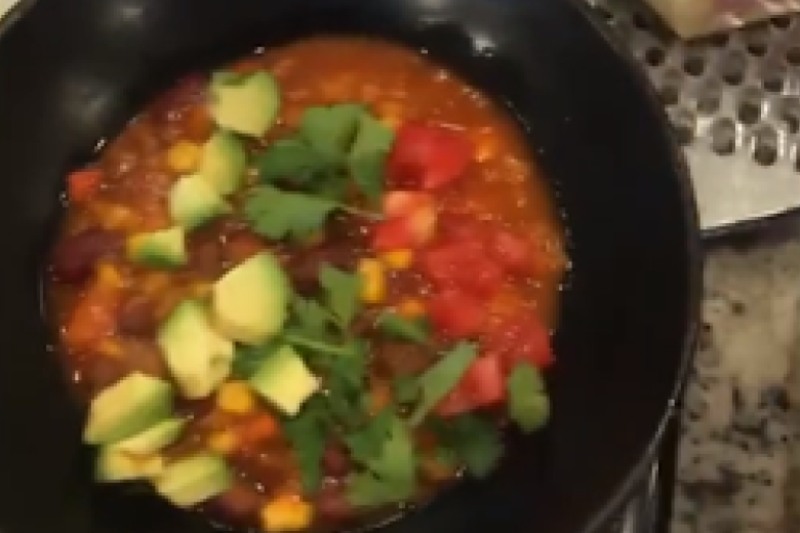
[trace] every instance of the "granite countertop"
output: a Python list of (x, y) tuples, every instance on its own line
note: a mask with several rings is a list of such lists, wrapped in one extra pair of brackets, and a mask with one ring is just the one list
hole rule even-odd
[(709, 243), (705, 274), (706, 292), (703, 310), (704, 330), (685, 398), (674, 495), (672, 533), (706, 532), (713, 533), (788, 531), (800, 529), (800, 506), (792, 500), (800, 495), (800, 451), (796, 446), (799, 441), (800, 396), (791, 383), (800, 379), (797, 375), (800, 359), (800, 219), (790, 217), (743, 238)]

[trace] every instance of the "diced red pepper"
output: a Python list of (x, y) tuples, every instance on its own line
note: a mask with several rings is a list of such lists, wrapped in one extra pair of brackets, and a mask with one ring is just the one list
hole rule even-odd
[(85, 169), (72, 172), (68, 177), (68, 194), (70, 201), (77, 203), (82, 203), (91, 199), (96, 193), (99, 190), (103, 175), (102, 170), (95, 168)]
[(400, 129), (387, 162), (387, 171), (389, 182), (399, 187), (426, 190), (437, 190), (462, 176), (473, 158), (474, 148), (467, 136), (460, 132), (440, 125), (413, 122), (404, 124)]
[(450, 289), (435, 295), (428, 301), (428, 314), (435, 329), (445, 336), (453, 338), (473, 337), (481, 332), (485, 322), (486, 315), (482, 301), (464, 292)]

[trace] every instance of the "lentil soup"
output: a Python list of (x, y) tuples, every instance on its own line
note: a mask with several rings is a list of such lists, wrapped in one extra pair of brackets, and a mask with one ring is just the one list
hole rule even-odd
[(256, 53), (217, 72), (187, 76), (138, 115), (91, 165), (69, 174), (67, 220), (52, 252), (48, 282), (52, 318), (60, 333), (64, 362), (80, 399), (90, 406), (84, 440), (97, 448), (97, 480), (102, 483), (145, 481), (176, 506), (198, 510), (221, 522), (269, 531), (332, 530), (415, 502), (462, 475), (486, 476), (503, 453), (502, 428), (509, 423), (531, 432), (545, 425), (550, 409), (541, 374), (554, 360), (548, 335), (555, 318), (560, 279), (566, 267), (562, 235), (551, 196), (515, 122), (485, 96), (424, 56), (382, 41), (326, 36)]

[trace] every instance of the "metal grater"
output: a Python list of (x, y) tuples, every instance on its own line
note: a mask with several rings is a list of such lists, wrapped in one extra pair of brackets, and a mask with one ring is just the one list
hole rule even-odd
[(676, 137), (684, 148), (692, 174), (703, 230), (717, 232), (800, 208), (800, 15), (780, 17), (764, 23), (690, 42), (680, 41), (664, 27), (648, 7), (631, 0), (587, 0), (622, 40), (627, 43), (655, 86), (671, 120)]

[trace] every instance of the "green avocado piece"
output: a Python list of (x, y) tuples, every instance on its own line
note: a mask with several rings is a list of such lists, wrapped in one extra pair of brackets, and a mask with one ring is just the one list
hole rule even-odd
[(218, 72), (213, 75), (210, 86), (211, 101), (210, 110), (213, 118), (218, 126), (250, 137), (261, 137), (275, 123), (280, 107), (280, 92), (275, 79), (266, 71), (259, 71), (244, 75), (228, 72)]
[(198, 173), (219, 195), (224, 196), (231, 194), (239, 188), (243, 181), (247, 163), (246, 158), (246, 153), (242, 144), (232, 133), (224, 131), (216, 131), (204, 145)]
[(292, 416), (296, 415), (305, 401), (319, 390), (320, 380), (312, 374), (299, 354), (290, 345), (282, 345), (261, 362), (255, 374), (250, 378), (249, 383), (257, 393), (274, 406), (285, 414)]
[(139, 373), (134, 373), (105, 389), (91, 402), (88, 418), (83, 437), (86, 443), (92, 445), (112, 444), (133, 436), (168, 418), (172, 411), (173, 394), (170, 384), (165, 381)]
[(184, 508), (194, 506), (218, 495), (230, 488), (233, 480), (232, 474), (225, 462), (222, 458), (211, 454), (201, 454), (179, 460), (167, 466), (155, 482), (155, 486), (158, 493), (178, 507)]
[(159, 454), (140, 456), (126, 453), (112, 446), (102, 446), (98, 452), (95, 464), (95, 480), (104, 483), (110, 483), (143, 479), (151, 479), (161, 474), (164, 468), (164, 459)]
[(157, 341), (165, 357), (166, 362), (183, 395), (190, 399), (199, 399), (209, 396), (230, 374), (234, 350), (232, 342), (218, 334), (212, 326), (205, 306), (196, 300), (185, 300), (176, 307), (161, 326), (157, 336)]
[(129, 454), (142, 456), (156, 453), (175, 442), (180, 436), (186, 424), (185, 420), (177, 418), (172, 418), (163, 421), (151, 427), (144, 431), (110, 446), (114, 449)]
[(127, 245), (127, 255), (130, 260), (143, 265), (156, 268), (172, 268), (186, 265), (188, 261), (185, 232), (181, 226), (175, 226), (167, 229), (137, 234), (129, 238)]
[(224, 335), (233, 340), (251, 345), (258, 345), (275, 335), (281, 330), (286, 320), (291, 291), (287, 277), (277, 258), (268, 252), (261, 252), (233, 268), (217, 281), (212, 290), (212, 309), (215, 324)]
[(229, 213), (231, 208), (212, 186), (209, 182), (197, 175), (181, 177), (173, 186), (169, 195), (169, 209), (172, 220), (187, 230), (194, 229), (219, 216)]

